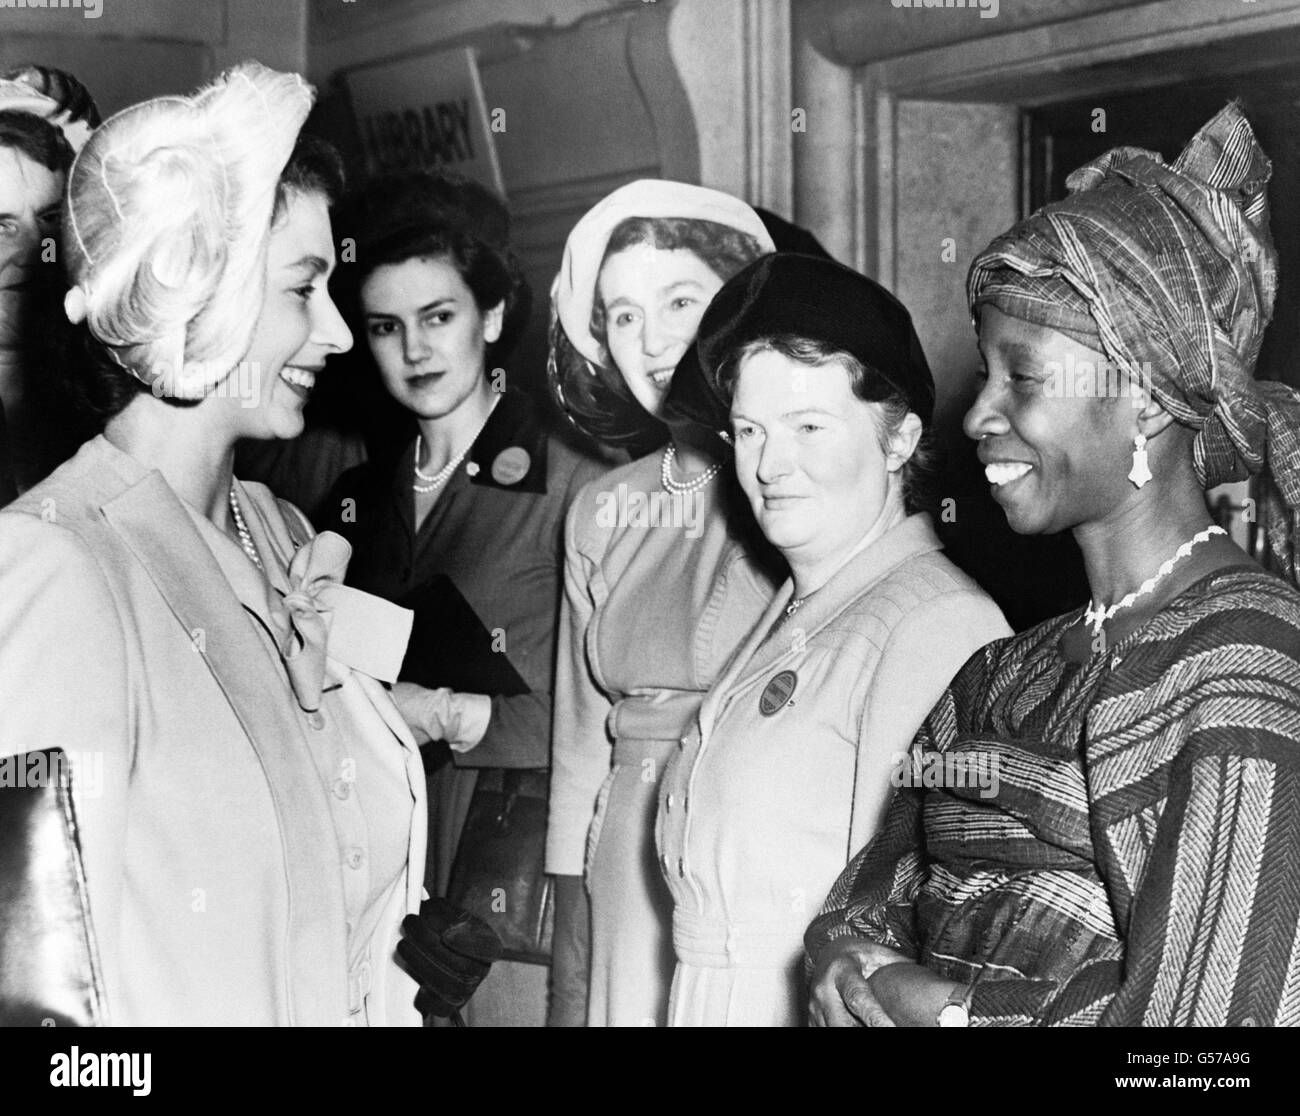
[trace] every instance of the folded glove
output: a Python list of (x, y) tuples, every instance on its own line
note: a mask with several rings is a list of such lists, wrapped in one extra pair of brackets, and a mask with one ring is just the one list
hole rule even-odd
[(418, 915), (408, 915), (402, 922), (403, 937), (397, 944), (397, 953), (421, 987), (414, 1004), (422, 1015), (446, 1018), (456, 1017), (459, 1010), (471, 997), (502, 952), (502, 944), (493, 929), (481, 919), (441, 898), (433, 898), (423, 901)]
[(430, 689), (408, 682), (399, 682), (393, 687), (392, 698), (420, 744), (445, 740), (453, 751), (460, 753), (468, 752), (481, 742), (487, 730), (491, 714), (491, 699), (486, 695), (457, 692), (446, 688)]

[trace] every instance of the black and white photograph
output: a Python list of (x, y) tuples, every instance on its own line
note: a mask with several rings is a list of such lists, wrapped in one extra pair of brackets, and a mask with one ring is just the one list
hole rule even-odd
[[(175, 1098), (218, 1063), (272, 1057), (266, 1029), (1087, 1028), (1081, 1095), (1239, 1093), (1289, 1072), (1260, 1029), (1300, 1026), (1300, 0), (0, 0), (0, 1025), (31, 1032), (17, 1088)], [(512, 1044), (409, 1034), (390, 1060), (469, 1056), (530, 1104)], [(952, 1040), (931, 1084), (999, 1051), (986, 1035)], [(585, 1042), (556, 1036), (541, 1047), (548, 1075)], [(868, 1059), (915, 1054), (887, 1035), (861, 1041)], [(357, 1057), (342, 1034), (315, 1048), (322, 1059)], [(1049, 1039), (1025, 1049), (1030, 1063), (1073, 1049)], [(739, 1055), (741, 1079), (763, 1081), (762, 1055)], [(1046, 1063), (1024, 1078), (1059, 1090)]]

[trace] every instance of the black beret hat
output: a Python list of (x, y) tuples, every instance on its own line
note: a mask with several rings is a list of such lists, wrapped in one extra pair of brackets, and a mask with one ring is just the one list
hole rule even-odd
[(935, 401), (934, 381), (910, 316), (903, 304), (878, 283), (830, 259), (778, 252), (759, 259), (732, 277), (713, 299), (702, 318), (694, 350), (687, 359), (697, 360), (704, 380), (720, 402), (727, 394), (719, 383), (718, 372), (742, 346), (754, 341), (783, 335), (804, 338), (855, 357), (873, 375), (904, 398), (926, 426), (932, 421)]

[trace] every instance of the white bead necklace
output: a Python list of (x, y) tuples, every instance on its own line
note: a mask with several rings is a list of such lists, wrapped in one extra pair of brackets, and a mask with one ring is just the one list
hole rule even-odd
[[(495, 393), (487, 415), (480, 426), (464, 449), (435, 474), (431, 475), (424, 473), (419, 466), (422, 449), (422, 434), (417, 434), (413, 464), (415, 479), (412, 485), (414, 492), (421, 494), (428, 494), (435, 491), (447, 482), (468, 454), (490, 418), (501, 396)], [(420, 481), (426, 482), (423, 486)]]
[(1117, 603), (1108, 607), (1093, 603), (1085, 608), (1085, 620), (1091, 627), (1093, 636), (1100, 634), (1104, 624), (1110, 620), (1119, 612), (1134, 605), (1140, 598), (1150, 593), (1158, 583), (1170, 574), (1177, 563), (1190, 555), (1193, 549), (1213, 536), (1228, 534), (1222, 527), (1212, 526), (1200, 531), (1191, 539), (1180, 546), (1174, 555), (1160, 566), (1156, 574), (1144, 581), (1138, 589), (1128, 594)]
[(242, 548), (246, 554), (259, 570), (265, 572), (263, 564), (258, 554), (243, 516), (232, 479), (229, 495), (229, 504)]
[[(417, 480), (413, 482), (413, 490), (418, 493), (425, 494), (436, 490), (448, 481), (456, 469), (462, 462), (469, 451), (468, 446), (452, 459), (436, 474), (428, 475), (421, 471), (418, 464), (422, 450), (422, 436), (418, 434), (415, 448), (414, 471)], [(418, 482), (422, 480), (428, 483), (422, 485)]]
[(672, 477), (672, 465), (676, 456), (675, 447), (670, 443), (665, 449), (661, 463), (661, 482), (664, 489), (670, 494), (679, 495), (689, 494), (700, 490), (707, 486), (721, 471), (721, 466), (715, 463), (691, 480), (686, 482), (677, 482)]

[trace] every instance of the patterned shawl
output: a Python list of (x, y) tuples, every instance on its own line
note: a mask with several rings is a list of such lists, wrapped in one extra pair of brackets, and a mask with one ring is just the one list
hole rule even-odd
[(1193, 465), (1206, 488), (1266, 471), (1271, 477), (1261, 511), (1273, 560), (1292, 581), (1300, 585), (1300, 393), (1282, 383), (1254, 380), (1253, 373), (1277, 288), (1277, 259), (1270, 235), (1266, 193), (1271, 167), (1240, 107), (1230, 103), (1198, 132), (1172, 166), (1147, 150), (1121, 146), (1071, 173), (1068, 199), (1050, 204), (994, 241), (973, 263), (968, 278), (968, 301), (973, 315), (981, 304), (993, 303), (1008, 314), (1060, 331), (1104, 352), (1110, 361), (1143, 384), (1177, 421), (1196, 430)]

